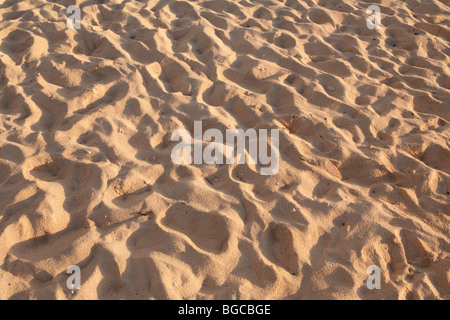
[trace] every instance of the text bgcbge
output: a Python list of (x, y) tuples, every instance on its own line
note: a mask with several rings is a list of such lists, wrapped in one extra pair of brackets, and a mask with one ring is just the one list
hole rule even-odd
[(255, 305), (257, 306), (251, 305), (223, 305), (222, 312), (223, 315), (270, 315), (270, 305)]

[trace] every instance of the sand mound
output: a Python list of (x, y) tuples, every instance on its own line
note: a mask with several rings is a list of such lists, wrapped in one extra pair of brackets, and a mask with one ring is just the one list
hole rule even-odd
[[(448, 1), (414, 1), (299, 0), (99, 1), (23, 1), (5, 0), (0, 6), (0, 299), (26, 299), (282, 299), (450, 299), (450, 150), (450, 33)], [(196, 120), (206, 129), (280, 129), (280, 168), (276, 175), (263, 176), (253, 164), (175, 165), (171, 160), (173, 131), (182, 127), (192, 132)], [(66, 269), (73, 264), (81, 268), (82, 288), (72, 293), (66, 286)], [(66, 7), (76, 4), (82, 11), (81, 30), (66, 28)], [(382, 29), (368, 29), (366, 8), (373, 3), (382, 9)], [(367, 268), (373, 264), (381, 268), (381, 291), (366, 288)]]

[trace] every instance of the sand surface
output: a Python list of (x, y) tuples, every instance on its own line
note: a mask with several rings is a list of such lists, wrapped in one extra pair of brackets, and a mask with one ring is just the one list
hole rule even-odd
[[(304, 0), (92, 1), (0, 0), (0, 299), (450, 299), (450, 69), (449, 0), (386, 0), (370, 1)], [(203, 129), (280, 129), (280, 168), (276, 175), (262, 176), (257, 165), (176, 165), (171, 161), (172, 133), (181, 127), (192, 131), (195, 120), (203, 121)], [(82, 287), (72, 293), (66, 286), (66, 269), (73, 264), (81, 268)], [(368, 29), (366, 8), (373, 3), (381, 8), (382, 29)], [(80, 5), (82, 13), (81, 29), (67, 29), (67, 6)], [(366, 269), (373, 264), (381, 269), (381, 290), (368, 290)]]

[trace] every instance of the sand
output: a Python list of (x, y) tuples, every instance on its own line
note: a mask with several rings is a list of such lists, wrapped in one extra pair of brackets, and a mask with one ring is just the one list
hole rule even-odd
[[(375, 1), (299, 0), (97, 1), (89, 0), (27, 1), (3, 0), (0, 9), (0, 299), (450, 299), (450, 125), (450, 3), (446, 0), (381, 0)], [(192, 131), (196, 120), (206, 129), (280, 129), (280, 162), (278, 174), (263, 176), (256, 164), (175, 165), (171, 160), (172, 134), (179, 127)], [(381, 8), (381, 29), (368, 29), (366, 8), (374, 3)], [(81, 30), (67, 28), (68, 5), (79, 5), (82, 11)], [(73, 264), (81, 268), (81, 289), (68, 290), (66, 269)], [(374, 265), (381, 269), (381, 289), (370, 290), (366, 285), (368, 267)]]

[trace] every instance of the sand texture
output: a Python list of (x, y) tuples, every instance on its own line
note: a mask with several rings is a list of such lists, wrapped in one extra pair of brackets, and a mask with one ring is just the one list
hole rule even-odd
[[(450, 4), (448, 0), (387, 0), (367, 1), (345, 0), (212, 0), (182, 1), (78, 0), (32, 1), (0, 0), (0, 299), (450, 299)], [(179, 127), (192, 131), (196, 120), (206, 129), (280, 129), (280, 161), (278, 174), (261, 176), (258, 164), (175, 165), (171, 160), (172, 134)], [(66, 269), (73, 264), (81, 268), (82, 287), (72, 292), (66, 287)], [(368, 290), (366, 268), (374, 265), (381, 269), (381, 290)], [(68, 29), (66, 8), (71, 5), (81, 6), (81, 29)], [(381, 29), (368, 29), (366, 8), (374, 4), (381, 8)]]

